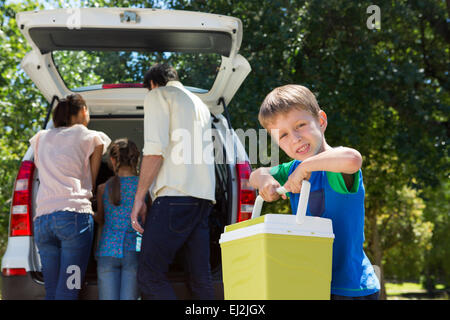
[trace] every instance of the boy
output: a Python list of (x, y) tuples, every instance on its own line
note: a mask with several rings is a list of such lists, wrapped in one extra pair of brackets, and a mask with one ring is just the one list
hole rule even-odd
[(327, 115), (320, 108), (312, 92), (305, 87), (291, 84), (276, 88), (267, 95), (261, 106), (258, 118), (261, 124), (286, 154), (294, 160), (271, 168), (260, 168), (251, 173), (250, 184), (257, 189), (265, 201), (274, 201), (280, 198), (275, 189), (284, 184), (290, 198), (292, 213), (296, 213), (302, 181), (306, 179), (312, 183), (308, 204), (307, 215), (331, 219), (335, 236), (333, 245), (331, 299), (378, 299), (380, 285), (373, 268), (363, 249), (364, 235), (364, 189), (361, 170), (362, 158), (358, 151), (350, 148), (342, 147), (333, 148), (327, 144), (324, 133), (327, 126)]

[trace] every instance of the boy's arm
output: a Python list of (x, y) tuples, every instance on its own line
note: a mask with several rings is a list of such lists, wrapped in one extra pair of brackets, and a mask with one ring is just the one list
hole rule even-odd
[(343, 173), (348, 174), (352, 174), (356, 172), (361, 168), (362, 162), (362, 158), (360, 153), (356, 150), (351, 148), (345, 147), (337, 147), (325, 151), (314, 156), (304, 160), (299, 166), (304, 167), (308, 172), (317, 171), (326, 171)]
[[(280, 196), (276, 191), (277, 188), (281, 186), (279, 182), (272, 176), (270, 172), (271, 168), (265, 167), (261, 167), (252, 172), (250, 176), (249, 183), (253, 188), (258, 189), (259, 193), (264, 200), (269, 202), (279, 200)], [(282, 195), (282, 199), (287, 199), (286, 195)]]
[(296, 169), (289, 177), (287, 182), (284, 186), (287, 190), (295, 193), (299, 193), (301, 189), (302, 181), (310, 178), (311, 172), (316, 171), (325, 171), (342, 173), (343, 175), (352, 175), (360, 169), (362, 164), (362, 158), (360, 153), (355, 149), (344, 147), (339, 147), (330, 149), (304, 160), (301, 164), (298, 165)]

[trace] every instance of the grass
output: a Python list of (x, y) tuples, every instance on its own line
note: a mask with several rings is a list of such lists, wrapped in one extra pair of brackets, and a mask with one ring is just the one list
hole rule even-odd
[(433, 295), (429, 295), (420, 283), (408, 282), (399, 283), (389, 282), (385, 283), (386, 290), (387, 300), (437, 300), (449, 300), (449, 292), (446, 291), (444, 285), (438, 284)]
[(420, 284), (416, 283), (409, 282), (405, 282), (403, 283), (386, 283), (386, 291), (388, 296), (391, 295), (400, 295), (404, 293), (421, 293), (425, 292), (425, 290)]

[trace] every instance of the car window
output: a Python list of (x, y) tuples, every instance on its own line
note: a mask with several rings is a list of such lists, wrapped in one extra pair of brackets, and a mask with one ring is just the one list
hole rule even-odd
[(53, 51), (52, 55), (54, 63), (57, 68), (60, 75), (67, 87), (72, 91), (81, 91), (101, 89), (106, 85), (119, 84), (141, 84), (145, 73), (152, 64), (159, 62), (167, 62), (176, 68), (181, 82), (186, 86), (200, 89), (204, 89), (198, 92), (207, 92), (212, 87), (220, 67), (221, 61), (221, 55), (212, 53), (179, 53), (165, 52), (161, 53), (114, 51)]

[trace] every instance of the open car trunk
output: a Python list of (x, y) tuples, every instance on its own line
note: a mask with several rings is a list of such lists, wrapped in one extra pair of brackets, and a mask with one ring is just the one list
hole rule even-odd
[[(141, 105), (147, 90), (136, 85), (141, 83), (143, 71), (153, 62), (163, 60), (178, 66), (187, 65), (186, 70), (178, 70), (184, 85), (197, 88), (194, 92), (209, 108), (214, 115), (224, 112), (221, 101), (228, 105), (250, 71), (251, 67), (245, 58), (238, 54), (243, 34), (242, 22), (237, 18), (221, 15), (188, 11), (141, 8), (82, 8), (74, 10), (61, 9), (23, 12), (18, 13), (16, 18), (19, 29), (32, 49), (22, 61), (21, 66), (36, 85), (45, 98), (50, 102), (54, 94), (60, 98), (74, 92), (81, 92), (89, 107), (100, 107), (99, 113), (121, 113), (125, 111), (136, 112), (136, 107)], [(117, 66), (114, 70), (97, 67), (104, 61)], [(125, 89), (119, 89), (125, 82), (134, 85)], [(72, 66), (72, 61), (80, 61), (80, 64)], [(177, 62), (180, 56), (184, 59), (182, 64)], [(74, 75), (83, 74), (80, 80)]]
[[(221, 262), (221, 255), (219, 241), (220, 235), (223, 231), (225, 226), (231, 223), (231, 178), (229, 165), (225, 163), (216, 163), (215, 167), (216, 177), (216, 203), (210, 216), (209, 222), (210, 232), (210, 261), (217, 298), (223, 298), (222, 285)], [(93, 118), (90, 123), (88, 128), (105, 132), (113, 141), (118, 138), (125, 137), (133, 141), (137, 144), (139, 150), (142, 150), (143, 144), (143, 118), (125, 119), (101, 119)], [(191, 295), (189, 287), (188, 276), (185, 266), (186, 258), (184, 254), (184, 248), (181, 248), (177, 254), (174, 261), (170, 267), (168, 276), (174, 287), (177, 296), (181, 299), (189, 299)], [(91, 296), (97, 294), (88, 287), (97, 284), (97, 265), (95, 255), (96, 244), (100, 236), (99, 227), (95, 222), (95, 236), (89, 262), (85, 280), (89, 286), (80, 292), (80, 296), (83, 300), (83, 295)], [(114, 173), (107, 166), (107, 155), (105, 155), (100, 169), (96, 184), (101, 184), (108, 180)], [(215, 141), (215, 147), (222, 148), (222, 152), (225, 153), (225, 149), (219, 141)], [(96, 206), (94, 202), (94, 212)]]

